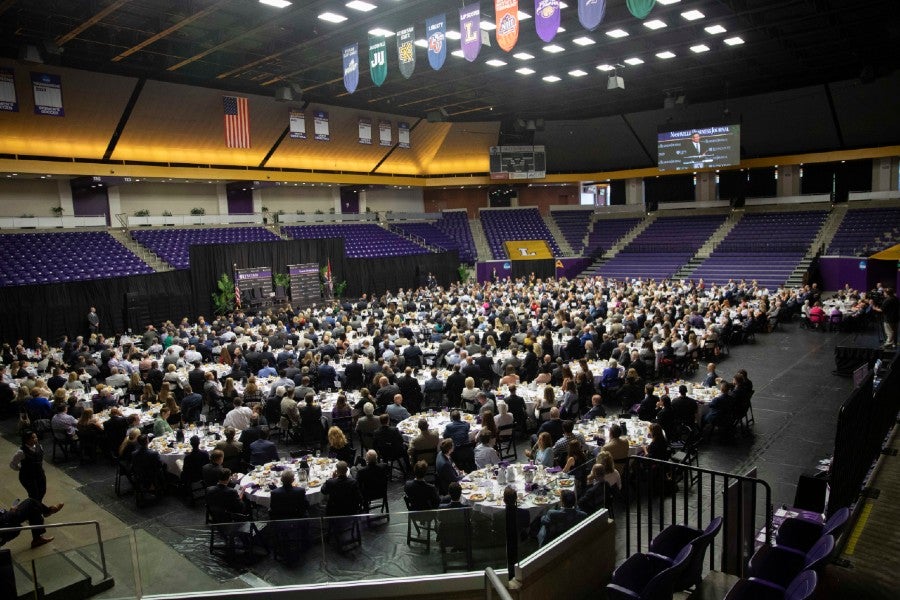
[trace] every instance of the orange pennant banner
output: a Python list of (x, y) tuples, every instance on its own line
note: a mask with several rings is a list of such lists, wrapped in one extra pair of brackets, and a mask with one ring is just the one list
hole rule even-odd
[(517, 42), (519, 31), (518, 6), (518, 0), (495, 0), (496, 37), (499, 47), (508, 52), (514, 48)]

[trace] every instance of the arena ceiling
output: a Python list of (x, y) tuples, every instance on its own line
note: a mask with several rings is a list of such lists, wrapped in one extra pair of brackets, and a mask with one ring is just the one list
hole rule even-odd
[[(577, 0), (565, 0), (553, 53), (535, 32), (534, 2), (520, 0), (520, 32), (517, 45), (509, 54), (500, 49), (490, 25), (494, 20), (494, 2), (481, 1), (482, 20), (491, 46), (483, 45), (475, 62), (450, 54), (461, 46), (451, 33), (445, 65), (437, 72), (428, 65), (425, 48), (417, 47), (415, 72), (406, 80), (398, 70), (396, 36), (387, 36), (388, 74), (382, 86), (373, 85), (367, 65), (368, 34), (376, 28), (392, 32), (414, 24), (417, 39), (425, 38), (425, 19), (446, 12), (447, 31), (459, 31), (458, 2), (439, 0), (371, 0), (358, 4), (341, 0), (296, 0), (281, 9), (255, 0), (0, 0), (0, 54), (76, 68), (265, 95), (289, 92), (296, 104), (306, 100), (364, 110), (419, 116), (442, 109), (452, 121), (598, 118), (663, 108), (665, 101), (678, 104), (721, 102), (724, 111), (734, 98), (853, 79), (872, 82), (896, 69), (900, 7), (895, 0), (660, 0), (643, 22), (631, 15), (624, 0), (608, 0), (605, 20), (592, 32), (578, 21)], [(357, 91), (347, 94), (342, 78), (341, 48), (357, 41), (362, 65)], [(604, 65), (614, 66), (626, 89), (607, 90), (609, 74)], [(326, 11), (347, 19), (337, 24), (319, 18)]]

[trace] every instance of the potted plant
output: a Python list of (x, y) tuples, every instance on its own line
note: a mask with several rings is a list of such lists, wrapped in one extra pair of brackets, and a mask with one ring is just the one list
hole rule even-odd
[(217, 281), (217, 291), (212, 294), (212, 297), (215, 313), (219, 315), (223, 315), (234, 309), (235, 299), (235, 289), (234, 284), (228, 274), (223, 273)]
[(163, 210), (162, 216), (172, 216), (172, 212), (167, 210), (165, 210), (164, 212)]
[(201, 207), (195, 207), (190, 210), (190, 214), (196, 216), (200, 216), (205, 215), (205, 209)]
[(54, 216), (58, 217), (62, 216), (64, 212), (64, 208), (61, 206), (55, 206), (51, 208), (51, 212), (52, 212)]
[(150, 215), (150, 213), (148, 209), (142, 209), (135, 211), (133, 216), (138, 217), (146, 217)]
[(261, 206), (261, 212), (263, 216), (263, 225), (268, 224), (269, 207), (265, 206)]
[(467, 282), (471, 275), (472, 270), (465, 265), (460, 264), (457, 269), (459, 277), (461, 282)]
[(286, 290), (290, 288), (290, 276), (285, 273), (274, 273), (273, 276), (274, 283), (276, 287), (280, 287)]

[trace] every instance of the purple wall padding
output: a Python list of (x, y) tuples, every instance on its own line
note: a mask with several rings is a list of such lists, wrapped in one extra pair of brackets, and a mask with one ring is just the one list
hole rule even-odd
[[(823, 289), (829, 291), (835, 291), (843, 288), (846, 283), (852, 288), (859, 290), (868, 290), (868, 259), (857, 257), (825, 257), (820, 259), (820, 270), (823, 281)], [(862, 264), (866, 268), (860, 268)]]

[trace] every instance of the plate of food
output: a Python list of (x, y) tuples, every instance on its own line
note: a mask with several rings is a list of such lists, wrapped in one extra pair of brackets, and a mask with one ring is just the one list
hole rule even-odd
[(484, 493), (477, 492), (470, 495), (469, 495), (468, 499), (473, 502), (480, 502), (484, 501), (486, 497)]
[(312, 488), (313, 487), (318, 487), (323, 483), (318, 479), (313, 479), (308, 481), (308, 486)]
[(563, 487), (570, 487), (574, 485), (574, 479), (569, 478), (559, 479), (559, 485)]
[(549, 499), (543, 496), (537, 496), (533, 498), (533, 503), (536, 505), (545, 505), (549, 503), (550, 501)]
[(466, 490), (473, 490), (477, 488), (476, 484), (472, 482), (460, 482), (460, 485), (461, 489)]

